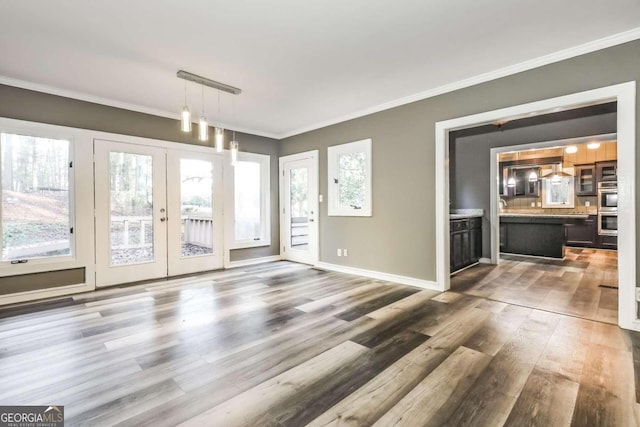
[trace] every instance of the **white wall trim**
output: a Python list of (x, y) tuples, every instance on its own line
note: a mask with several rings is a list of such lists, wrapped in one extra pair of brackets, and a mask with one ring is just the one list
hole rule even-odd
[[(27, 81), (6, 76), (0, 75), (0, 84), (63, 97), (127, 110), (172, 119), (178, 121), (180, 120), (180, 106), (178, 106), (175, 112), (167, 111), (139, 105), (90, 94)], [(215, 124), (228, 130), (276, 139), (280, 138), (278, 134), (240, 127), (227, 123), (220, 122)]]
[(481, 264), (492, 264), (491, 259), (489, 258), (481, 257), (478, 262)]
[[(504, 120), (564, 110), (616, 100), (618, 104), (617, 122), (618, 158), (618, 189), (619, 193), (618, 214), (620, 218), (618, 234), (619, 314), (618, 324), (625, 329), (640, 330), (640, 323), (637, 318), (635, 297), (636, 287), (636, 226), (635, 195), (636, 81), (619, 84), (563, 96), (486, 112), (439, 122), (435, 126), (436, 155), (435, 160), (436, 186), (436, 255), (436, 279), (439, 287), (446, 290), (450, 287), (449, 272), (449, 173), (448, 169), (449, 143), (449, 131), (490, 123), (499, 120)], [(492, 218), (497, 218), (497, 203), (493, 203), (491, 207)], [(495, 235), (497, 225), (493, 220), (491, 234)]]
[(280, 255), (273, 255), (271, 256), (261, 257), (235, 261), (229, 261), (225, 268), (225, 269), (241, 267), (253, 265), (278, 261), (282, 260)]
[(348, 114), (279, 134), (278, 138), (282, 139), (350, 120), (411, 103), (490, 81), (575, 57), (632, 41), (640, 38), (640, 26), (633, 29), (549, 54), (468, 78), (411, 95)]
[(315, 268), (332, 271), (361, 276), (392, 282), (435, 291), (443, 291), (436, 282), (399, 275), (351, 267), (323, 262), (319, 262), (314, 265)]
[(43, 299), (57, 297), (86, 292), (91, 292), (95, 290), (93, 284), (81, 284), (71, 285), (53, 288), (16, 293), (0, 296), (0, 306)]

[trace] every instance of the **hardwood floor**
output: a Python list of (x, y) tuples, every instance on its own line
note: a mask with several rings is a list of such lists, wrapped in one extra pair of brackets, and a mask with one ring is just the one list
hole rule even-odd
[(451, 278), (451, 290), (488, 299), (543, 310), (614, 324), (618, 324), (618, 295), (617, 252), (593, 249), (566, 248), (565, 260), (544, 259), (512, 255), (501, 254), (501, 262), (498, 266), (482, 264), (456, 274)]
[[(64, 404), (67, 425), (192, 426), (323, 426), (327, 425), (488, 426), (585, 426), (640, 425), (640, 413), (634, 381), (634, 350), (640, 349), (640, 337), (609, 324), (534, 309), (458, 292), (439, 293), (339, 273), (320, 271), (292, 263), (280, 262), (171, 281), (111, 289), (46, 302), (0, 309), (0, 405)], [(528, 274), (542, 276), (546, 270)]]

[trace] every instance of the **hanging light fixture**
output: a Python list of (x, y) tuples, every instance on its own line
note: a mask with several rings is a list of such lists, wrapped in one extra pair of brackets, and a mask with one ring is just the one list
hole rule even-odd
[[(205, 115), (204, 104), (204, 86), (212, 87), (218, 90), (218, 120), (221, 120), (220, 109), (220, 91), (224, 91), (238, 96), (242, 91), (238, 88), (203, 77), (180, 69), (177, 73), (177, 77), (185, 80), (185, 105), (182, 112), (181, 119), (181, 129), (186, 132), (191, 132), (191, 117), (189, 108), (186, 104), (186, 81), (192, 81), (202, 85), (202, 113), (199, 122), (199, 129), (198, 136), (201, 141), (208, 141), (208, 122)], [(216, 126), (214, 134), (215, 142), (215, 150), (220, 153), (224, 150), (224, 128)], [(237, 141), (235, 145), (237, 152)], [(233, 138), (235, 141), (235, 132)]]
[(515, 178), (512, 176), (510, 176), (507, 181), (507, 187), (515, 187), (516, 183)]
[(184, 98), (185, 98), (184, 104), (181, 115), (181, 130), (184, 132), (191, 133), (191, 117), (190, 110), (187, 104), (187, 82), (185, 79), (185, 94)]
[(204, 102), (204, 85), (202, 85), (202, 106), (201, 115), (199, 121), (199, 140), (205, 142), (203, 141), (208, 141), (209, 137), (208, 132), (208, 124), (207, 119), (205, 115)]
[(538, 176), (536, 172), (535, 171), (531, 171), (528, 178), (529, 182), (536, 182), (538, 180)]
[[(224, 148), (224, 129), (220, 127), (215, 127), (215, 146), (216, 152), (221, 153)], [(221, 121), (220, 94), (220, 91), (218, 91), (218, 121)]]
[[(230, 141), (230, 147), (231, 163), (232, 167), (237, 165), (237, 160), (239, 144), (236, 140), (235, 130), (233, 130), (232, 133), (232, 141)], [(232, 104), (233, 111), (232, 116), (232, 118), (235, 122), (235, 99), (234, 97)]]

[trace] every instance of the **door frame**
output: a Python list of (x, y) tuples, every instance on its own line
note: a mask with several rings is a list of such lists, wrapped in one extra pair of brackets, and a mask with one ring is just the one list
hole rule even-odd
[[(94, 203), (95, 215), (95, 247), (96, 261), (95, 266), (97, 287), (110, 286), (130, 282), (160, 278), (166, 276), (168, 259), (167, 254), (167, 228), (166, 223), (161, 225), (157, 223), (166, 219), (166, 212), (162, 213), (159, 209), (167, 209), (166, 174), (166, 149), (162, 148), (94, 139), (94, 190), (96, 195), (104, 193), (104, 197), (95, 197)], [(109, 189), (110, 177), (110, 152), (120, 152), (128, 154), (147, 156), (152, 159), (152, 179), (151, 183), (153, 191), (152, 227), (153, 233), (153, 259), (148, 261), (115, 265), (111, 265), (111, 199)], [(157, 191), (157, 187), (164, 187), (162, 191)]]
[[(618, 105), (617, 117), (618, 153), (618, 188), (619, 192), (618, 213), (620, 217), (618, 239), (618, 272), (619, 276), (618, 321), (619, 326), (626, 329), (640, 331), (640, 324), (636, 312), (636, 250), (635, 167), (636, 157), (635, 150), (636, 128), (636, 81), (623, 83), (572, 94), (518, 105), (442, 121), (435, 123), (435, 170), (436, 210), (435, 214), (436, 250), (436, 280), (439, 290), (444, 291), (450, 289), (449, 258), (449, 135), (451, 131), (487, 124), (500, 120), (514, 120), (537, 114), (545, 114), (608, 102), (617, 101)], [(491, 234), (495, 239), (497, 223), (492, 221)], [(498, 211), (495, 198), (491, 204), (491, 209)], [(494, 181), (488, 184), (494, 186)]]
[(286, 255), (284, 249), (284, 242), (286, 237), (285, 226), (285, 215), (283, 214), (284, 204), (284, 164), (288, 162), (302, 160), (311, 160), (315, 173), (311, 174), (312, 181), (311, 185), (315, 187), (316, 196), (315, 200), (310, 200), (310, 207), (316, 214), (315, 221), (309, 224), (309, 228), (313, 230), (314, 235), (313, 244), (310, 239), (309, 245), (311, 265), (316, 265), (319, 260), (319, 224), (321, 216), (319, 212), (319, 150), (312, 150), (310, 151), (279, 157), (279, 201), (280, 246), (280, 255), (282, 259), (286, 259)]

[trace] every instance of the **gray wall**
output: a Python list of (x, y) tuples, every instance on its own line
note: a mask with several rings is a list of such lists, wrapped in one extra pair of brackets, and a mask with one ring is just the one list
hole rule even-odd
[[(0, 117), (59, 125), (169, 141), (195, 145), (202, 145), (197, 139), (197, 130), (195, 125), (191, 135), (181, 132), (178, 121), (170, 119), (73, 99), (36, 92), (4, 85), (0, 85)], [(241, 151), (271, 155), (271, 200), (278, 201), (278, 140), (247, 134), (237, 133), (236, 138), (239, 142)], [(231, 261), (279, 254), (279, 229), (278, 208), (277, 203), (272, 205), (271, 216), (271, 245), (265, 247), (235, 250), (231, 252)], [(229, 141), (230, 134), (227, 134), (225, 140)]]
[[(280, 155), (286, 155), (320, 148), (320, 194), (327, 193), (326, 158), (326, 147), (333, 145), (365, 138), (373, 138), (373, 217), (367, 218), (328, 217), (326, 203), (320, 206), (320, 257), (322, 261), (430, 280), (436, 280), (435, 249), (435, 195), (434, 160), (435, 122), (620, 83), (640, 79), (640, 40), (624, 44), (438, 96), (285, 139), (280, 147)], [(336, 257), (336, 248), (349, 248), (349, 258)], [(636, 107), (637, 126), (640, 125), (640, 108)]]
[(499, 129), (494, 126), (485, 126), (464, 131), (452, 132), (450, 136), (450, 199), (452, 208), (481, 208), (485, 210), (483, 221), (483, 257), (490, 258), (491, 254), (490, 205), (490, 190), (492, 182), (490, 175), (490, 148), (510, 146), (537, 142), (548, 141), (616, 132), (617, 116), (614, 103), (605, 105), (579, 109), (566, 113), (559, 113), (507, 123)]

